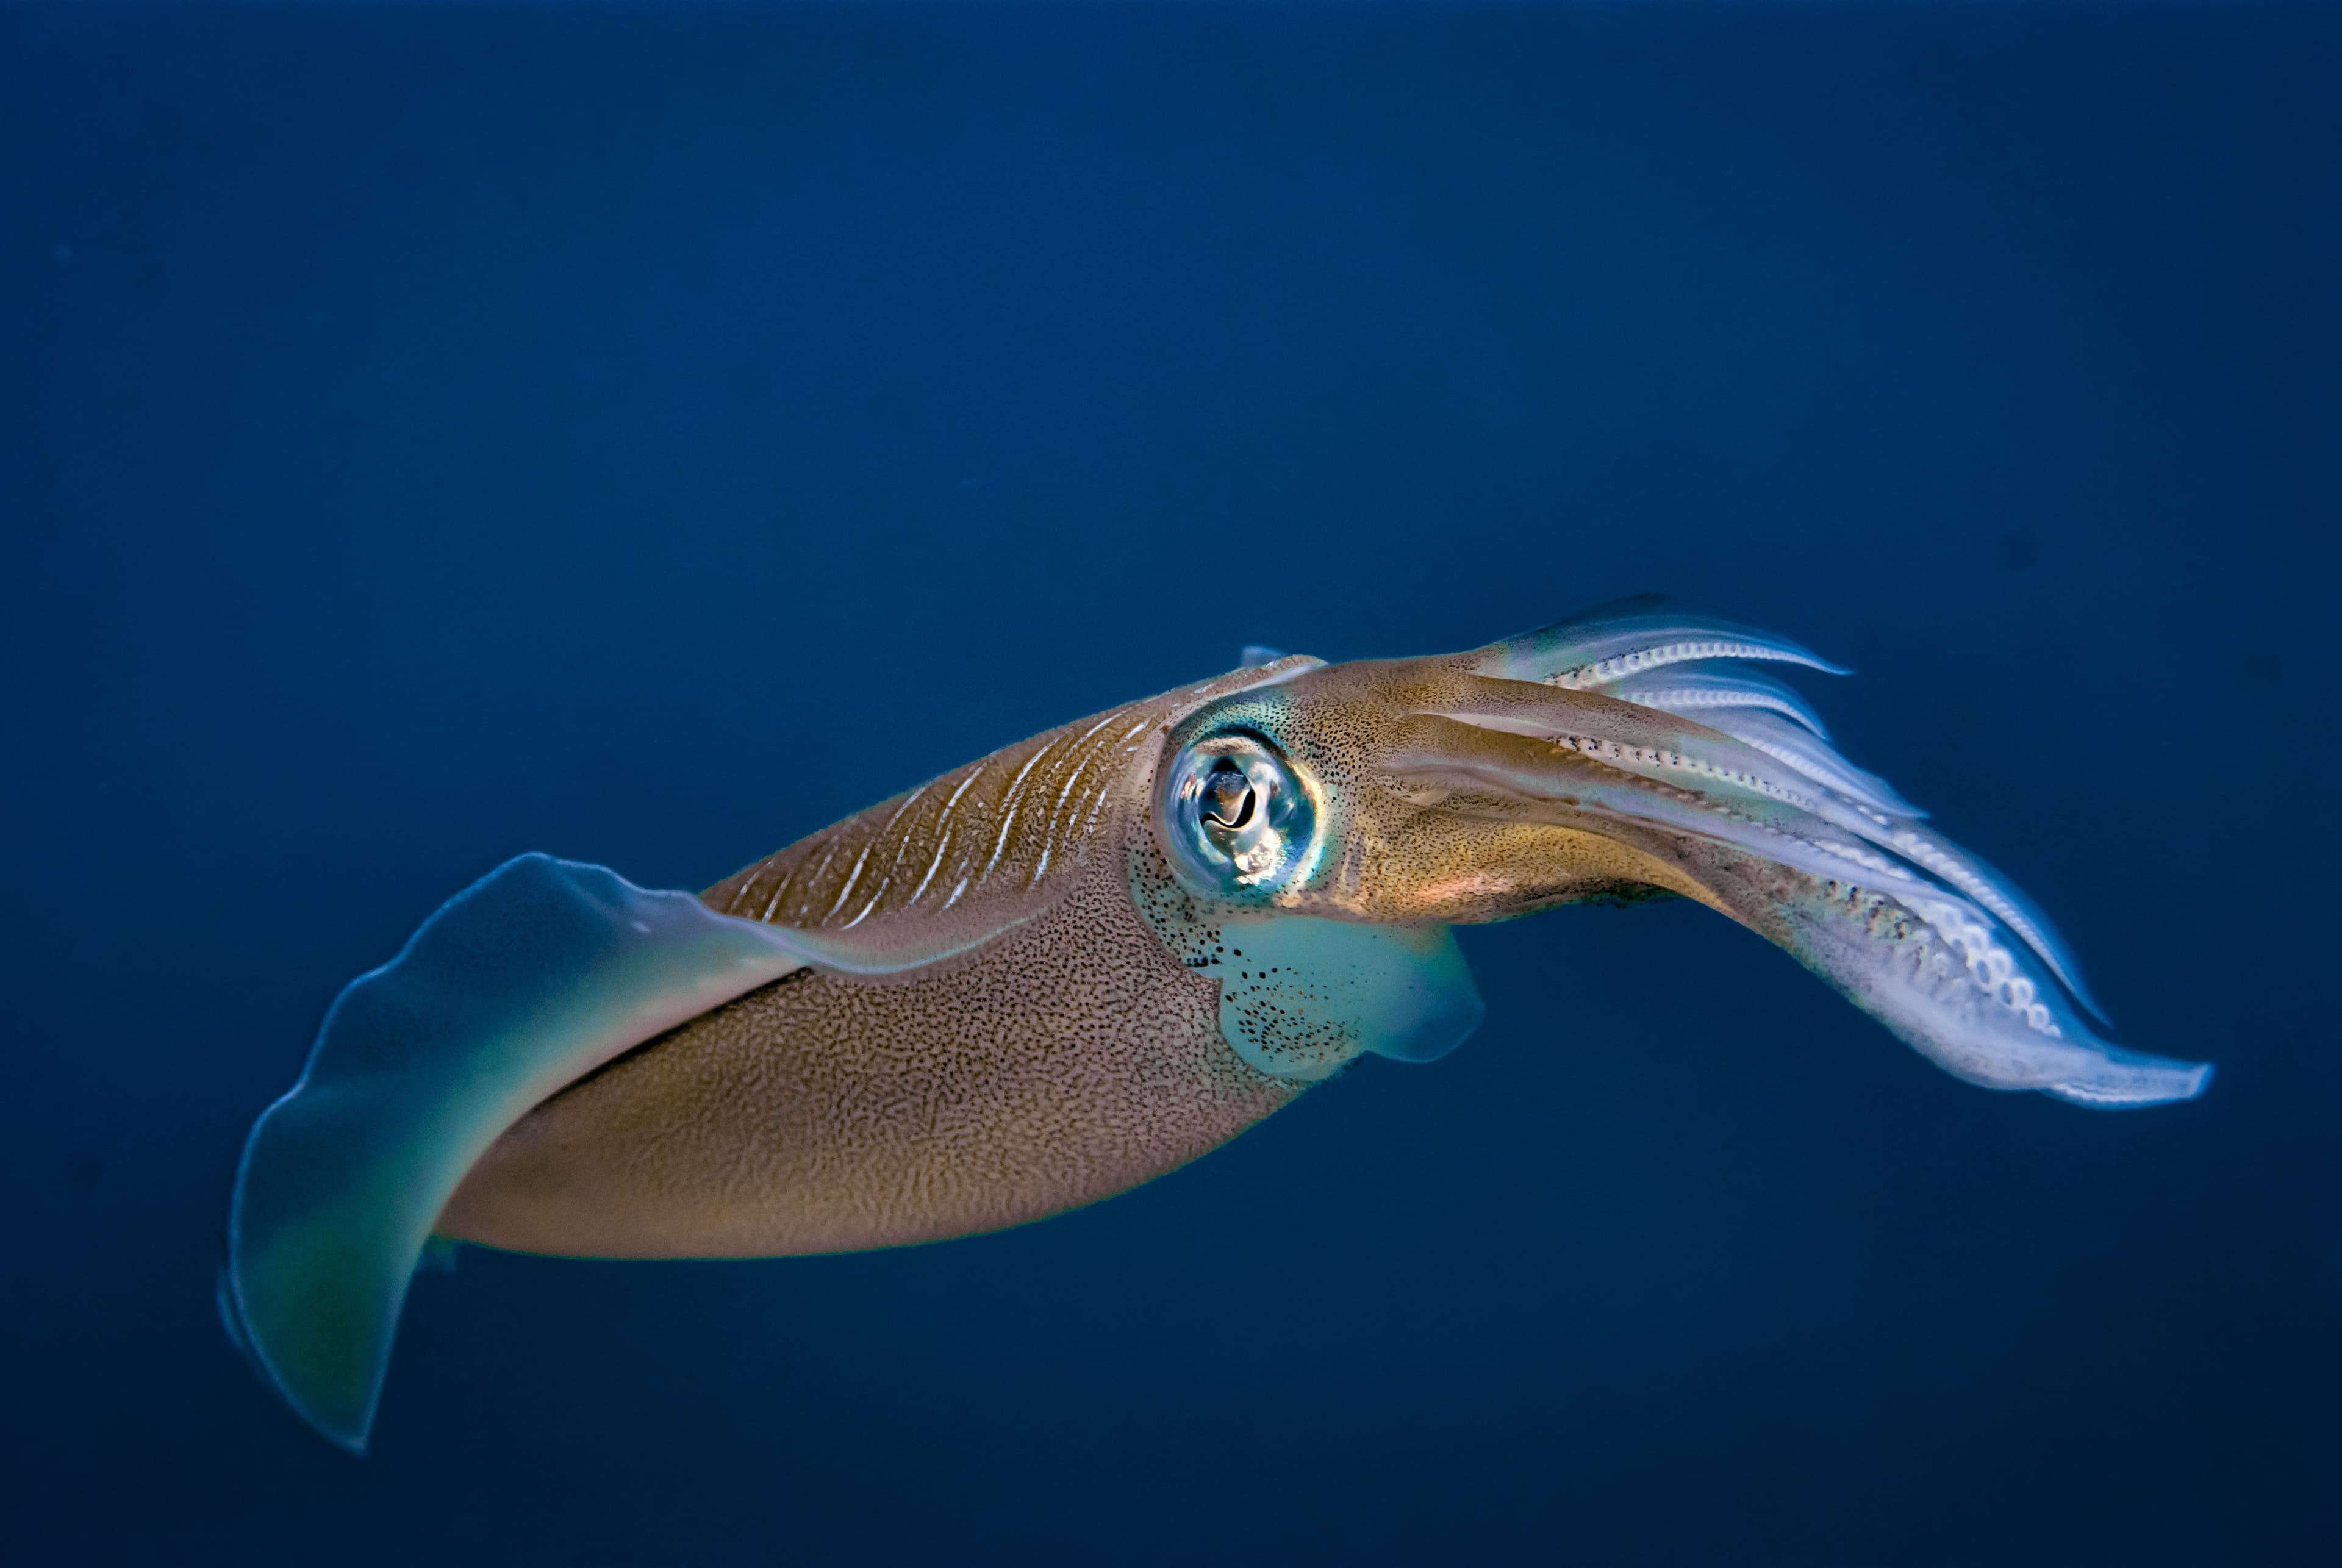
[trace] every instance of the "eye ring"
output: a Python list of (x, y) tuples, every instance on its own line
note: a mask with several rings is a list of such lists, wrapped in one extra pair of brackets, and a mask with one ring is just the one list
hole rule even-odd
[(1205, 737), (1187, 745), (1166, 770), (1158, 803), (1175, 863), (1183, 878), (1212, 896), (1233, 897), (1270, 893), (1296, 879), (1315, 857), (1319, 814), (1314, 790), (1279, 750), (1258, 735), (1239, 731)]

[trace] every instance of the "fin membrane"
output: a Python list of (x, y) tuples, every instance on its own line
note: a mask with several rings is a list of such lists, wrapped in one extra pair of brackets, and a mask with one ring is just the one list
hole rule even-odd
[(363, 1452), (406, 1288), (441, 1210), (472, 1164), (499, 1134), (544, 1099), (624, 1051), (806, 964), (791, 932), (714, 913), (687, 893), (641, 890), (605, 868), (532, 853), (507, 863), (435, 912), (391, 963), (350, 983), (329, 1010), (301, 1079), (255, 1122), (238, 1168), (220, 1292), (222, 1313), (233, 1337), (291, 1407), (330, 1441), (353, 1453)]

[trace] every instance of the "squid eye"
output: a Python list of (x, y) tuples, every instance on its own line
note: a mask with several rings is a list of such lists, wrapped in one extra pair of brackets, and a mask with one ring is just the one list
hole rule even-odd
[(1317, 823), (1316, 802), (1290, 763), (1270, 744), (1249, 734), (1229, 734), (1197, 741), (1182, 751), (1166, 772), (1160, 803), (1167, 837), (1182, 876), (1206, 893), (1226, 896), (1273, 890), (1293, 878), (1313, 857)]

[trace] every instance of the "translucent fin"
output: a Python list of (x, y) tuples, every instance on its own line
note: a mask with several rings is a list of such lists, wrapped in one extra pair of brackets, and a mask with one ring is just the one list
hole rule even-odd
[(789, 931), (716, 914), (688, 893), (645, 891), (600, 867), (530, 854), (507, 863), (434, 913), (391, 963), (352, 982), (331, 1006), (300, 1081), (258, 1119), (244, 1149), (232, 1204), (220, 1304), (231, 1333), (293, 1409), (336, 1445), (363, 1452), (405, 1290), (442, 1208), (469, 1167), (502, 1131), (551, 1094), (640, 1043), (806, 964)]
[(1448, 926), (1387, 926), (1296, 915), (1269, 915), (1224, 921), (1221, 953), (1208, 971), (1221, 979), (1220, 1029), (1230, 1045), (1250, 1064), (1273, 1076), (1308, 1082), (1329, 1076), (1364, 1051), (1413, 1063), (1436, 1060), (1458, 1045), (1480, 1023), (1486, 1010)]
[(1238, 668), (1254, 668), (1267, 664), (1286, 656), (1284, 651), (1267, 645), (1247, 644), (1242, 647)]
[(1711, 714), (1720, 711), (1758, 709), (1781, 714), (1827, 741), (1829, 733), (1818, 714), (1793, 689), (1768, 677), (1751, 674), (1726, 674), (1688, 666), (1675, 666), (1630, 675), (1602, 688), (1604, 694), (1712, 724)]
[(1656, 595), (1615, 602), (1540, 630), (1509, 638), (1466, 657), (1474, 673), (1575, 689), (1601, 689), (1624, 678), (1674, 664), (1720, 659), (1785, 662), (1838, 674), (1850, 673), (1795, 643), (1749, 627), (1673, 611)]

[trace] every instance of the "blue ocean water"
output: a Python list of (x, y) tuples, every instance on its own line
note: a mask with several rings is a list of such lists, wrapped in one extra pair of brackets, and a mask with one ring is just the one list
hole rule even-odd
[[(2336, 682), (2327, 652), (2342, 494), (2342, 25), (2333, 8), (1966, 5), (368, 6), (0, 10), (0, 634), (10, 884), (0, 969), (9, 1003), (0, 1158), (16, 1227), (0, 1314), (0, 1553), (17, 1563), (2291, 1563), (2342, 1554), (2342, 1214), (2327, 906)], [(1114, 1202), (1007, 1234), (896, 1253), (736, 1264), (615, 1265), (471, 1253), (415, 1290), (369, 1458), (333, 1453), (279, 1409), (220, 1334), (210, 1298), (233, 1157), (251, 1117), (292, 1079), (326, 1002), (456, 887), (530, 847), (696, 888), (872, 800), (1059, 721), (1226, 667), (1247, 642), (1341, 658), (1458, 649), (1649, 588), (1800, 638), (1860, 673), (1806, 681), (1844, 746), (2022, 883), (2066, 927), (2127, 1044), (2218, 1063), (2199, 1103), (2119, 1115), (1975, 1090), (1939, 1074), (1755, 937), (1685, 904), (1569, 911), (1462, 934), (1490, 1012), (1480, 1034), (1433, 1066), (1371, 1061), (1196, 1165)]]

